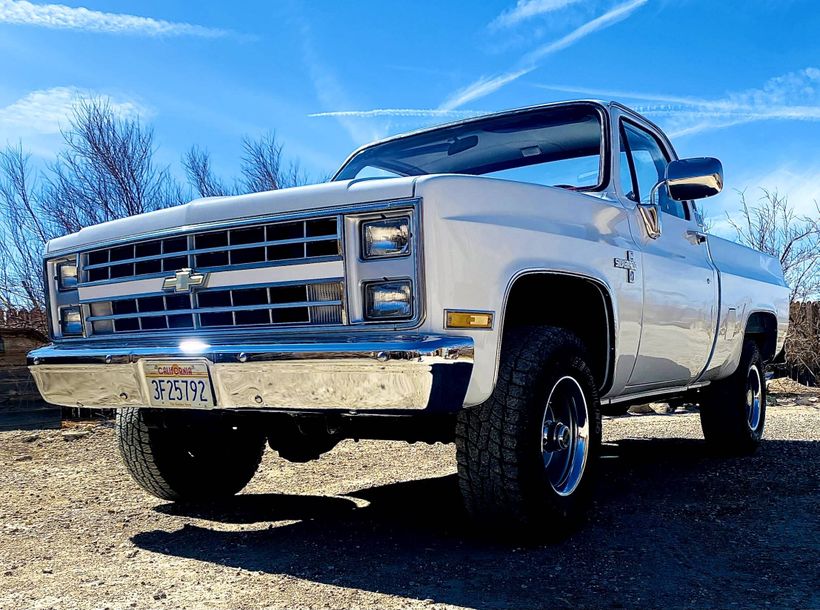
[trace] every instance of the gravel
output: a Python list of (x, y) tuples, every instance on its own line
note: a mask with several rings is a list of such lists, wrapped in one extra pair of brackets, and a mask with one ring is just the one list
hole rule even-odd
[(455, 484), (453, 446), (362, 441), (345, 442), (316, 462), (290, 465), (268, 450), (258, 475), (241, 495), (226, 503), (190, 506), (168, 504), (145, 494), (129, 479), (116, 452), (113, 430), (107, 424), (80, 424), (61, 431), (0, 432), (0, 608), (365, 608), (702, 607), (819, 608), (820, 494), (820, 393), (782, 393), (769, 408), (765, 443), (751, 458), (719, 458), (706, 452), (696, 413), (631, 415), (604, 419), (605, 443), (600, 485), (588, 521), (560, 542), (545, 546), (511, 546), (489, 541), (467, 527)]

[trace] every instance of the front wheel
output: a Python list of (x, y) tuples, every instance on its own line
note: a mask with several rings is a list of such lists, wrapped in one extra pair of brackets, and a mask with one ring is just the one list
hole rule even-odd
[(217, 414), (205, 413), (176, 414), (173, 418), (151, 418), (145, 410), (136, 408), (124, 408), (116, 412), (116, 435), (121, 456), (126, 467), (133, 479), (144, 489), (158, 498), (175, 501), (217, 499), (231, 496), (246, 486), (257, 470), (265, 448), (265, 435), (254, 429), (226, 424)]
[(716, 450), (726, 454), (745, 455), (753, 453), (760, 443), (764, 430), (766, 410), (766, 386), (762, 360), (756, 343), (748, 339), (744, 344), (739, 366), (735, 373), (723, 380), (716, 382), (705, 391), (701, 404), (700, 416), (704, 436), (708, 444)]
[(574, 334), (559, 328), (535, 327), (512, 330), (504, 338), (497, 385), (490, 399), (481, 405), (463, 410), (459, 415), (456, 434), (459, 483), (467, 510), (477, 521), (514, 533), (527, 532), (551, 535), (562, 531), (565, 525), (579, 517), (588, 502), (601, 440), (600, 402), (583, 346)]

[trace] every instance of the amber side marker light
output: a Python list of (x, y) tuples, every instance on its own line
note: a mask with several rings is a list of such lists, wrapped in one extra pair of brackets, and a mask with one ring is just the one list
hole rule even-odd
[(493, 312), (487, 312), (453, 311), (447, 310), (445, 313), (445, 324), (446, 328), (461, 329), (491, 329), (493, 325)]

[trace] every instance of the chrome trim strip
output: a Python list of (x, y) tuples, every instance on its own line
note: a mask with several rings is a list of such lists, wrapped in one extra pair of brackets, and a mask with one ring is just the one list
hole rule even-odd
[[(301, 266), (275, 267), (258, 267), (251, 269), (228, 269), (218, 272), (210, 271), (207, 287), (197, 292), (204, 292), (217, 289), (237, 289), (241, 287), (276, 285), (304, 284), (340, 281), (345, 270), (342, 260), (334, 260), (318, 263), (305, 263)], [(163, 293), (161, 278), (144, 279), (139, 278), (120, 283), (108, 282), (94, 287), (82, 286), (79, 291), (80, 302), (111, 300), (119, 297), (134, 298)], [(169, 277), (170, 273), (165, 273), (162, 277)]]
[[(213, 266), (196, 266), (197, 271), (212, 273), (253, 269), (275, 269), (283, 267), (303, 265), (311, 265), (329, 262), (335, 262), (343, 260), (343, 255), (326, 256), (295, 259), (288, 259), (280, 261), (274, 261), (263, 263), (245, 263), (233, 265)], [(131, 276), (106, 280), (98, 280), (91, 282), (85, 282), (81, 283), (82, 288), (111, 285), (167, 277), (173, 272), (168, 271), (136, 276)]]
[[(292, 280), (280, 282), (271, 282), (229, 285), (212, 287), (212, 286), (196, 291), (198, 294), (207, 293), (211, 291), (239, 290), (257, 288), (280, 287), (299, 286), (303, 285), (308, 286), (318, 284), (325, 284), (342, 283), (344, 280), (340, 277), (335, 277), (301, 280)], [(79, 300), (84, 304), (98, 302), (104, 302), (149, 297), (166, 296), (174, 294), (163, 290), (144, 293), (138, 293), (121, 295), (96, 299)]]
[(74, 344), (50, 344), (32, 351), (28, 356), (28, 365), (35, 367), (42, 364), (77, 363), (100, 363), (133, 362), (142, 357), (206, 357), (215, 362), (235, 362), (242, 353), (247, 356), (246, 361), (266, 361), (364, 358), (381, 362), (388, 360), (414, 360), (425, 357), (439, 357), (449, 361), (473, 361), (473, 338), (466, 336), (436, 335), (400, 335), (372, 332), (355, 334), (347, 332), (291, 334), (276, 341), (253, 341), (249, 335), (240, 342), (229, 336), (205, 337), (211, 343), (201, 342), (194, 348), (188, 347), (188, 342), (177, 337), (164, 337), (165, 342), (156, 337), (150, 343), (145, 341), (118, 341), (107, 344), (96, 343)]
[(629, 401), (652, 398), (678, 394), (703, 387), (708, 386), (711, 381), (705, 381), (684, 385), (669, 388), (655, 388), (657, 389), (626, 394), (615, 397), (601, 400), (602, 404), (615, 404)]

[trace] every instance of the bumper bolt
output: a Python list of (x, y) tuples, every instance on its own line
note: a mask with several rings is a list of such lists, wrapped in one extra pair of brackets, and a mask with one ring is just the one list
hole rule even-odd
[(256, 395), (254, 400), (255, 400), (256, 403), (261, 404), (263, 403), (263, 399), (260, 395)]
[(238, 361), (242, 363), (244, 363), (247, 361), (248, 357), (246, 353), (242, 352), (237, 357)]
[(104, 360), (106, 364), (111, 364), (112, 360), (112, 356), (110, 355), (106, 355)]
[(387, 362), (389, 359), (389, 354), (383, 351), (381, 351), (376, 354), (376, 359), (381, 362)]
[(128, 394), (124, 392), (119, 394), (119, 398), (123, 400), (127, 400), (128, 398)]

